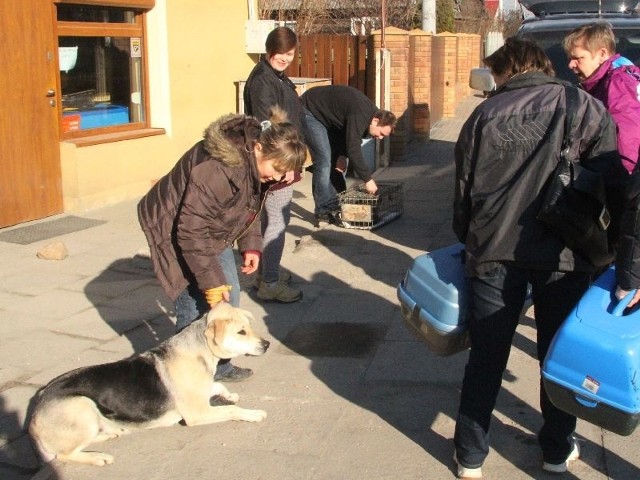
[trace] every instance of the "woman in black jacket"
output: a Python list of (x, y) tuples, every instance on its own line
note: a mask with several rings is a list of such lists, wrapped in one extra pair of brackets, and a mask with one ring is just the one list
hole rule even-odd
[[(566, 106), (565, 83), (554, 78), (551, 64), (541, 49), (532, 42), (509, 38), (503, 46), (484, 60), (496, 81), (497, 89), (492, 96), (476, 108), (464, 125), (455, 147), (456, 177), (453, 228), (459, 240), (465, 244), (467, 273), (469, 277), (469, 331), (472, 345), (464, 376), (454, 438), (459, 478), (481, 478), (481, 467), (489, 451), (489, 426), (513, 339), (530, 283), (535, 311), (538, 361), (542, 364), (554, 334), (588, 287), (595, 268), (568, 247), (536, 218), (542, 202), (542, 191), (559, 158), (565, 128)], [(615, 124), (602, 104), (583, 91), (577, 91), (578, 99), (572, 133), (574, 139), (569, 158), (576, 158), (583, 166), (603, 174), (611, 192), (624, 182), (626, 176), (617, 154)], [(552, 472), (567, 471), (568, 462), (577, 458), (579, 453), (573, 434), (577, 418), (556, 408), (549, 400), (541, 383), (540, 406), (544, 422), (538, 436), (544, 460), (543, 469)]]
[[(246, 82), (243, 93), (245, 113), (253, 116), (260, 121), (267, 120), (276, 106), (286, 112), (290, 122), (302, 136), (301, 118), (302, 108), (294, 83), (284, 73), (293, 60), (297, 46), (297, 35), (287, 27), (278, 27), (270, 32), (265, 43), (266, 55), (253, 69)], [(302, 298), (302, 291), (289, 285), (291, 279), (289, 275), (279, 270), (285, 242), (285, 232), (290, 220), (291, 203), (293, 196), (293, 183), (300, 180), (300, 171), (288, 171), (281, 181), (264, 185), (265, 197), (262, 215), (263, 252), (261, 266), (256, 284), (258, 297), (263, 300), (284, 303), (294, 303)]]

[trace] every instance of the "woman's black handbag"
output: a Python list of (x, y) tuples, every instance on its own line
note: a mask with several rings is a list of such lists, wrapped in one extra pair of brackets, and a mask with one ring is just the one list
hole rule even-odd
[(572, 137), (573, 113), (576, 109), (577, 101), (577, 91), (575, 87), (565, 87), (567, 100), (565, 134), (559, 161), (549, 179), (545, 188), (542, 205), (537, 217), (551, 231), (562, 238), (566, 246), (583, 257), (596, 267), (604, 266), (612, 262), (614, 257), (613, 252), (609, 249), (608, 234), (607, 230), (610, 223), (610, 215), (607, 209), (604, 179), (600, 173), (591, 171), (568, 158)]

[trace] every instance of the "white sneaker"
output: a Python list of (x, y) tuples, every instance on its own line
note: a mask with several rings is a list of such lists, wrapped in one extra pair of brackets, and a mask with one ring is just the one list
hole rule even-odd
[(454, 460), (457, 466), (457, 479), (482, 479), (482, 474), (481, 467), (473, 468), (468, 468), (461, 465), (457, 460), (456, 454), (454, 452)]
[(580, 452), (578, 442), (574, 439), (574, 445), (572, 450), (567, 459), (563, 462), (559, 464), (553, 464), (546, 462), (543, 463), (543, 470), (553, 473), (563, 473), (567, 471), (569, 466), (569, 463), (579, 458)]

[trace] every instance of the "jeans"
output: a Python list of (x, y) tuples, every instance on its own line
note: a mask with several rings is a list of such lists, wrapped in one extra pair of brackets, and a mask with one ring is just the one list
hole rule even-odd
[[(176, 333), (185, 328), (210, 310), (204, 294), (195, 284), (190, 284), (178, 297), (175, 302), (176, 320)], [(232, 286), (230, 293), (230, 304), (235, 307), (239, 307), (240, 287), (236, 264), (232, 248), (227, 248), (218, 256), (224, 273), (227, 284)], [(216, 372), (217, 375), (222, 375), (231, 370), (232, 366), (229, 359), (224, 359), (219, 361)]]
[[(501, 385), (503, 373), (507, 365), (512, 341), (527, 294), (527, 284), (531, 284), (537, 331), (537, 356), (541, 367), (552, 339), (564, 320), (588, 288), (591, 275), (581, 272), (557, 272), (527, 269), (495, 262), (493, 269), (469, 280), (470, 293), (468, 314), (470, 339), (472, 345), (464, 375), (460, 403), (454, 437), (457, 458), (460, 464), (468, 468), (476, 468), (482, 465), (489, 451), (489, 430), (491, 417)], [(566, 460), (573, 446), (572, 437), (576, 424), (576, 418), (556, 408), (550, 401), (540, 380), (540, 405), (544, 423), (538, 435), (538, 439), (546, 462), (558, 464)]]
[(285, 231), (290, 220), (291, 206), (291, 202), (293, 195), (293, 186), (288, 186), (267, 193), (261, 218), (262, 222), (263, 248), (261, 263), (261, 271), (264, 282), (269, 283), (278, 281), (279, 277), (280, 265), (285, 243)]
[(342, 178), (344, 184), (344, 179), (343, 175), (333, 169), (332, 162), (332, 146), (327, 128), (311, 114), (308, 110), (304, 109), (303, 122), (305, 139), (311, 155), (313, 164), (312, 190), (315, 206), (314, 212), (316, 216), (333, 212), (339, 208), (339, 203), (336, 189), (334, 185), (336, 174)]

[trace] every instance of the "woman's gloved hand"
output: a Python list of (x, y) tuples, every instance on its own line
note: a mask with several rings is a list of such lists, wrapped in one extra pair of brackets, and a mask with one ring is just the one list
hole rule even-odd
[(230, 294), (229, 293), (231, 289), (231, 285), (221, 285), (223, 286), (208, 289), (204, 290), (204, 294), (207, 302), (211, 308), (223, 301), (229, 302), (230, 298)]

